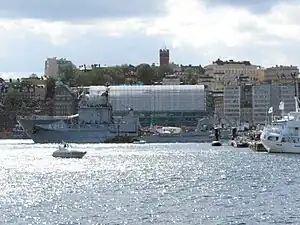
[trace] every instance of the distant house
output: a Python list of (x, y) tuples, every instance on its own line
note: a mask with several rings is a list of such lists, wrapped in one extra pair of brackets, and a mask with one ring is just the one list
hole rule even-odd
[(77, 94), (73, 91), (66, 85), (64, 84), (60, 81), (59, 81), (57, 82), (56, 83), (55, 89), (54, 106), (53, 111), (54, 115), (61, 116), (67, 116), (76, 113), (77, 105)]

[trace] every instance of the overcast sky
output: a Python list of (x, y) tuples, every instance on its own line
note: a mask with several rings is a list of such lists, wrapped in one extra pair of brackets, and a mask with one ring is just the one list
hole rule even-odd
[(0, 69), (2, 76), (26, 74), (33, 72), (42, 73), (44, 68), (44, 62), (46, 58), (55, 56), (68, 58), (78, 65), (83, 63), (118, 64), (129, 63), (133, 64), (158, 62), (158, 49), (167, 46), (171, 51), (171, 61), (181, 64), (200, 64), (205, 65), (218, 58), (240, 60), (249, 60), (255, 64), (266, 66), (279, 64), (294, 65), (300, 65), (300, 1), (258, 0), (247, 1), (239, 0), (152, 0), (145, 1), (141, 0), (54, 0), (50, 1), (30, 0), (11, 0), (1, 2), (0, 15)]

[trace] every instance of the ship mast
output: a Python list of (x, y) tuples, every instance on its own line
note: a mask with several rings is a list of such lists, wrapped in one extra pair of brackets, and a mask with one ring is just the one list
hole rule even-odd
[[(297, 80), (296, 73), (292, 73), (294, 74), (291, 74), (292, 79), (293, 77), (294, 82), (295, 94), (294, 98), (295, 102), (295, 111), (298, 112), (299, 112), (299, 106), (298, 91), (298, 84)], [(298, 76), (300, 75), (298, 74), (297, 74)]]
[(109, 98), (109, 83), (107, 82), (105, 86), (106, 88), (105, 93), (106, 103), (108, 106)]

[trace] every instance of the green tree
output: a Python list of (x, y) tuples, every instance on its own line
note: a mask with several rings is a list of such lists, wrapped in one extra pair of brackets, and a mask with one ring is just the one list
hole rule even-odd
[(16, 90), (11, 90), (13, 91), (8, 92), (4, 100), (4, 104), (7, 108), (9, 110), (13, 110), (17, 108), (20, 108), (22, 105), (22, 99), (20, 94), (21, 93)]
[(48, 79), (47, 77), (46, 84), (46, 91), (45, 100), (49, 98), (51, 99), (54, 98), (55, 92), (55, 84), (56, 82), (54, 78), (50, 77)]
[(158, 67), (156, 67), (155, 80), (156, 81), (162, 81), (163, 78), (167, 75), (173, 74), (173, 69), (168, 65), (162, 65)]
[(73, 79), (74, 81), (74, 76), (76, 72), (75, 72), (73, 68), (65, 67), (64, 69), (63, 67), (60, 71), (59, 77), (62, 82), (68, 84), (72, 82)]
[(201, 74), (201, 72), (199, 72), (199, 70), (192, 68), (189, 68), (185, 69), (185, 78), (184, 82), (188, 84), (197, 84), (198, 81)]
[(143, 84), (148, 85), (152, 84), (152, 83), (155, 79), (155, 72), (152, 66), (151, 68), (149, 64), (139, 64), (141, 65), (137, 66), (137, 76), (138, 80), (142, 82)]
[(117, 66), (112, 68), (112, 82), (116, 84), (125, 84), (125, 71), (129, 71), (129, 69), (128, 65), (120, 65), (122, 66)]
[(110, 83), (113, 81), (113, 77), (115, 76), (115, 73), (113, 68), (105, 68), (93, 67), (92, 69), (84, 71), (80, 71), (76, 77), (74, 83), (78, 86), (84, 86), (101, 85), (105, 85), (107, 82)]

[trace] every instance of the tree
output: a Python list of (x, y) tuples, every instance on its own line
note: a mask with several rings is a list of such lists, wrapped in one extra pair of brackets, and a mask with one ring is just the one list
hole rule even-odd
[(124, 84), (125, 82), (125, 72), (123, 71), (129, 72), (129, 67), (126, 65), (120, 65), (122, 66), (117, 66), (112, 68), (111, 73), (112, 71), (112, 75), (111, 77), (114, 83), (117, 84)]
[(162, 66), (156, 67), (156, 73), (155, 80), (158, 81), (162, 81), (163, 78), (167, 75), (173, 74), (173, 69), (168, 65), (160, 65)]
[(7, 94), (4, 100), (4, 105), (9, 109), (7, 110), (12, 110), (18, 108), (20, 108), (22, 106), (22, 102), (21, 95), (19, 94), (20, 92), (14, 90), (12, 91), (7, 93)]
[(197, 84), (200, 74), (201, 73), (196, 70), (192, 68), (187, 68), (185, 71), (186, 76), (185, 83), (192, 84)]
[(148, 64), (139, 64), (141, 65), (137, 66), (137, 76), (138, 80), (142, 82), (143, 84), (148, 85), (152, 84), (155, 78), (155, 72), (153, 68)]
[(53, 97), (54, 99), (55, 93), (55, 84), (56, 82), (54, 78), (53, 77), (49, 77), (46, 81), (46, 90), (45, 101), (48, 98), (52, 99)]
[(61, 68), (59, 72), (59, 78), (62, 82), (70, 85), (74, 80), (75, 78), (76, 71), (71, 67), (63, 67), (65, 68)]

